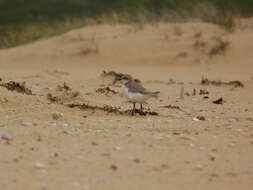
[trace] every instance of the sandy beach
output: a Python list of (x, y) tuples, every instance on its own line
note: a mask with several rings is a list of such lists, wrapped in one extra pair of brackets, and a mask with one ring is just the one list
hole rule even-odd
[[(253, 53), (253, 19), (241, 20), (241, 25), (232, 32), (226, 31), (218, 26), (200, 22), (190, 22), (181, 24), (129, 25), (97, 25), (71, 31), (63, 35), (0, 51), (0, 147), (1, 151), (0, 162), (0, 190), (54, 190), (85, 189), (124, 190), (155, 189), (206, 190), (223, 189), (236, 190), (240, 189), (249, 190), (253, 188)], [(103, 71), (129, 74), (141, 81), (144, 87), (151, 91), (160, 91), (159, 99), (151, 99), (144, 106), (148, 114), (144, 116), (137, 114), (133, 116), (128, 112), (132, 107), (121, 94), (121, 83), (113, 84), (114, 76), (102, 75)], [(221, 98), (220, 104), (212, 103)]]

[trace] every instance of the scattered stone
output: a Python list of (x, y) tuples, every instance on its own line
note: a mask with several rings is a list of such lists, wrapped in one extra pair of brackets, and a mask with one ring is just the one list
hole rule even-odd
[(118, 146), (116, 146), (115, 145), (114, 150), (120, 150), (122, 149)]
[(185, 135), (181, 135), (180, 134), (179, 139), (186, 140), (193, 140), (193, 138)]
[(181, 115), (191, 115), (187, 112), (183, 111), (179, 111), (177, 112)]
[(231, 122), (238, 121), (240, 119), (232, 117), (227, 119), (229, 120), (227, 121)]
[(111, 165), (111, 167), (110, 168), (115, 171), (119, 169), (118, 168), (116, 165)]
[(36, 162), (35, 165), (36, 168), (45, 168), (45, 164), (41, 162)]
[(195, 147), (196, 145), (192, 143), (191, 142), (190, 147)]
[(65, 122), (61, 125), (64, 127), (69, 127), (71, 124), (69, 122)]
[(213, 153), (210, 153), (209, 156), (210, 160), (213, 161), (217, 158), (216, 157)]
[(199, 121), (201, 120), (197, 117), (193, 117), (192, 120), (193, 121)]
[(215, 104), (222, 104), (223, 102), (223, 98), (220, 98), (214, 101), (212, 102)]
[(59, 153), (55, 152), (51, 154), (51, 157), (55, 158), (59, 157)]
[(205, 121), (207, 119), (203, 116), (197, 116), (196, 118), (201, 121)]
[(140, 163), (140, 159), (136, 158), (132, 160), (136, 163)]
[(63, 117), (63, 113), (55, 112), (53, 113), (52, 114), (52, 118), (56, 120), (58, 120)]
[(95, 142), (92, 142), (91, 145), (95, 146), (99, 145)]
[(27, 127), (29, 127), (36, 126), (36, 123), (28, 122), (22, 122), (22, 124), (20, 125)]
[(11, 141), (14, 139), (10, 136), (8, 135), (2, 135), (1, 138), (2, 140)]
[(203, 170), (204, 168), (205, 167), (201, 164), (198, 164), (198, 166), (197, 164), (195, 168), (198, 170)]

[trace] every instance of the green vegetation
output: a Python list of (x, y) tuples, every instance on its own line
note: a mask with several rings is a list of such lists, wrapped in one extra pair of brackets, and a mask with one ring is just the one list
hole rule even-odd
[(247, 17), (253, 15), (253, 0), (170, 0), (109, 0), (105, 1), (99, 0), (0, 0), (0, 48), (8, 48), (42, 38), (47, 37), (61, 33), (71, 29), (83, 26), (87, 24), (108, 22), (115, 23), (136, 23), (155, 22), (160, 20), (173, 22), (187, 19), (195, 17), (199, 18), (205, 21), (215, 23), (230, 29), (234, 27), (234, 17), (239, 16), (243, 16)]

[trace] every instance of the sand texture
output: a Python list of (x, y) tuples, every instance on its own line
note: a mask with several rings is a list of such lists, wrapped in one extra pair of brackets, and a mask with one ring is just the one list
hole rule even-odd
[[(72, 189), (89, 190), (138, 190), (143, 189), (212, 190), (216, 189), (249, 190), (253, 189), (253, 21), (242, 21), (241, 26), (231, 33), (215, 25), (195, 22), (180, 24), (157, 24), (152, 26), (132, 25), (98, 25), (71, 31), (63, 35), (14, 48), (0, 51), (0, 168), (0, 190), (67, 190)], [(160, 91), (160, 98), (148, 100), (148, 104), (144, 105), (147, 115), (143, 116), (138, 113), (133, 117), (129, 110), (133, 107), (121, 94), (121, 86), (119, 82), (114, 83), (114, 75), (102, 74), (104, 70), (130, 74), (141, 81), (149, 91)], [(220, 98), (224, 99), (219, 105), (212, 102)]]

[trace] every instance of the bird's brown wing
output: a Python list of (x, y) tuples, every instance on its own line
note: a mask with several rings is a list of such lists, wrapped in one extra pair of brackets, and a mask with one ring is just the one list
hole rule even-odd
[(129, 88), (129, 92), (136, 93), (148, 94), (149, 93), (142, 85), (139, 81), (131, 81), (133, 82), (129, 82), (127, 85)]

